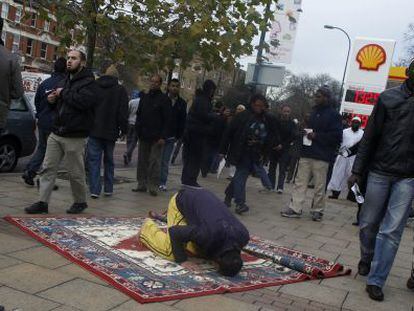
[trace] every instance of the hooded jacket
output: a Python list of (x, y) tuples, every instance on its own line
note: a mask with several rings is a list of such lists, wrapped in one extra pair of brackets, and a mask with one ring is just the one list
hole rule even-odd
[(124, 87), (118, 83), (118, 78), (106, 75), (99, 78), (96, 82), (99, 87), (101, 96), (101, 100), (95, 109), (94, 125), (90, 133), (91, 137), (112, 141), (116, 141), (120, 134), (126, 134), (128, 127), (128, 94)]

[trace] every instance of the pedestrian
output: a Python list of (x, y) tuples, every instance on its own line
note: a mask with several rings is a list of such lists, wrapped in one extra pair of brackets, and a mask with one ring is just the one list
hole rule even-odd
[(336, 150), (341, 142), (342, 136), (342, 122), (341, 117), (331, 105), (331, 100), (332, 96), (329, 88), (325, 86), (319, 89), (315, 95), (315, 105), (307, 123), (307, 127), (303, 132), (303, 144), (301, 152), (301, 157), (299, 161), (298, 171), (289, 206), (281, 211), (282, 217), (295, 218), (301, 217), (306, 198), (306, 193), (311, 176), (313, 176), (314, 190), (313, 203), (311, 208), (312, 220), (317, 221), (321, 221), (323, 217), (323, 213), (325, 206), (325, 196), (326, 178), (330, 161), (334, 158)]
[(328, 185), (327, 190), (332, 191), (332, 195), (328, 198), (334, 199), (338, 199), (341, 192), (347, 190), (347, 182), (352, 173), (352, 166), (354, 162), (356, 154), (352, 155), (351, 148), (356, 148), (362, 138), (364, 132), (361, 128), (361, 119), (357, 116), (352, 119), (351, 123), (351, 127), (343, 130), (342, 141), (340, 149), (334, 165), (333, 170), (332, 176)]
[(106, 69), (105, 74), (96, 81), (102, 98), (95, 110), (95, 115), (94, 124), (89, 136), (87, 147), (87, 160), (89, 168), (89, 184), (90, 196), (95, 199), (99, 197), (102, 189), (101, 176), (101, 170), (102, 156), (103, 154), (104, 176), (103, 180), (104, 188), (104, 196), (111, 196), (113, 193), (114, 171), (114, 152), (116, 140), (127, 132), (128, 124), (128, 97), (126, 89), (119, 83), (119, 74), (115, 65), (111, 65)]
[[(165, 221), (168, 227), (167, 233), (155, 222), (150, 219), (145, 222), (140, 230), (139, 238), (142, 243), (162, 257), (190, 267), (191, 263), (187, 261), (188, 257), (187, 253), (214, 261), (218, 266), (218, 272), (224, 276), (233, 277), (237, 275), (243, 266), (241, 255), (241, 250), (249, 242), (249, 233), (246, 228), (226, 207), (212, 192), (201, 188), (184, 187), (170, 200)], [(159, 215), (152, 213), (156, 219), (160, 219)]]
[(139, 140), (137, 174), (138, 187), (131, 190), (135, 192), (145, 192), (149, 191), (149, 195), (157, 196), (160, 179), (161, 158), (164, 144), (169, 135), (171, 112), (171, 102), (168, 96), (161, 91), (162, 77), (156, 74), (151, 77), (150, 84), (150, 89), (148, 93), (142, 95), (137, 112), (136, 129)]
[(170, 99), (171, 105), (171, 115), (169, 124), (168, 135), (163, 148), (161, 164), (161, 171), (159, 191), (167, 191), (167, 182), (169, 170), (170, 159), (173, 152), (175, 143), (181, 139), (183, 135), (186, 121), (187, 113), (187, 104), (185, 100), (179, 95), (181, 86), (179, 79), (172, 79), (168, 85), (168, 95)]
[(128, 105), (128, 131), (126, 137), (126, 147), (127, 149), (123, 156), (124, 161), (124, 165), (129, 165), (131, 161), (133, 153), (137, 145), (138, 137), (136, 131), (136, 123), (137, 111), (139, 106), (140, 98), (140, 92), (136, 90), (132, 92), (131, 99)]
[(41, 83), (36, 91), (34, 102), (36, 109), (36, 113), (38, 133), (38, 143), (36, 151), (33, 155), (28, 163), (22, 176), (23, 180), (27, 185), (34, 186), (34, 178), (40, 169), (44, 159), (46, 150), (47, 141), (52, 129), (55, 117), (56, 111), (48, 102), (47, 98), (50, 91), (56, 88), (61, 81), (66, 77), (66, 58), (60, 57), (54, 62), (54, 71), (49, 78), (45, 80)]
[(360, 232), (361, 257), (358, 267), (359, 274), (364, 276), (368, 275), (366, 290), (371, 299), (379, 301), (384, 300), (383, 288), (394, 261), (405, 225), (409, 216), (414, 195), (414, 112), (413, 108), (414, 102), (414, 60), (407, 70), (408, 79), (400, 86), (387, 90), (380, 94), (378, 101), (374, 107), (360, 144), (352, 170), (353, 174), (348, 181), (350, 186), (356, 183), (360, 186), (362, 177), (367, 170), (368, 178), (365, 199), (361, 210), (359, 222)]
[[(2, 40), (0, 43), (0, 82), (1, 80), (0, 89), (0, 135), (2, 134), (6, 126), (6, 122), (8, 114), (10, 104), (12, 99), (17, 99), (22, 97), (24, 92), (23, 91), (22, 77), (21, 75), (20, 66), (18, 62), (17, 56), (9, 52), (4, 46), (4, 42)], [(3, 30), (3, 20), (0, 16), (0, 34)]]
[(251, 97), (250, 109), (237, 114), (231, 122), (222, 140), (220, 150), (221, 158), (226, 157), (229, 163), (236, 166), (236, 171), (234, 176), (225, 191), (225, 204), (230, 208), (233, 197), (236, 204), (236, 213), (241, 214), (246, 212), (250, 209), (246, 204), (246, 182), (249, 175), (254, 171), (256, 166), (262, 166), (266, 159), (269, 153), (271, 148), (275, 142), (276, 126), (275, 118), (266, 111), (267, 100), (264, 96), (257, 94)]
[(48, 138), (45, 157), (40, 174), (40, 200), (24, 210), (29, 214), (48, 213), (48, 206), (60, 163), (64, 158), (69, 177), (74, 203), (66, 212), (70, 214), (78, 214), (87, 208), (87, 192), (84, 159), (86, 139), (89, 135), (94, 123), (94, 110), (100, 98), (100, 92), (92, 72), (85, 67), (86, 57), (82, 51), (74, 49), (68, 52), (67, 59), (67, 76), (48, 96), (48, 102), (56, 110), (56, 114), (52, 132)]
[(206, 80), (203, 85), (202, 89), (197, 90), (194, 101), (189, 111), (183, 140), (184, 144), (183, 156), (184, 162), (181, 179), (182, 184), (187, 186), (200, 187), (197, 181), (203, 161), (203, 154), (206, 149), (207, 139), (209, 131), (213, 123), (217, 116), (213, 111), (212, 100), (217, 87), (212, 80)]
[[(272, 190), (277, 190), (277, 193), (282, 194), (284, 189), (284, 185), (286, 174), (287, 168), (289, 163), (290, 157), (289, 153), (291, 145), (294, 141), (296, 136), (296, 125), (291, 118), (291, 109), (288, 105), (284, 105), (281, 109), (281, 114), (279, 122), (279, 128), (280, 144), (274, 147), (271, 153), (270, 157), (269, 170), (268, 175), (271, 182)], [(276, 170), (279, 165), (279, 169), (277, 187), (276, 186)]]

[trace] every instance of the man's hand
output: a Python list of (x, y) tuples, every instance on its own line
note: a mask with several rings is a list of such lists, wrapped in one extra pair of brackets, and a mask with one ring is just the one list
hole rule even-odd
[(63, 89), (64, 88), (57, 88), (56, 91), (57, 96), (59, 97), (60, 96)]
[(165, 144), (165, 140), (161, 138), (161, 140), (160, 138), (157, 142), (158, 145), (164, 145)]
[(348, 186), (350, 190), (352, 186), (356, 183), (357, 183), (359, 187), (363, 186), (361, 185), (362, 181), (362, 177), (361, 176), (356, 174), (353, 174), (349, 177), (348, 182)]
[(310, 140), (314, 140), (316, 136), (317, 135), (313, 132), (311, 132), (307, 134), (307, 138)]
[(56, 101), (58, 96), (57, 95), (56, 89), (55, 91), (52, 91), (47, 97), (48, 102), (52, 104), (54, 104)]

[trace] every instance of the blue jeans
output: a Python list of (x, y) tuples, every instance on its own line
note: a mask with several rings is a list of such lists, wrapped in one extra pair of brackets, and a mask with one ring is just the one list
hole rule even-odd
[(371, 263), (371, 269), (367, 280), (367, 284), (383, 287), (392, 266), (410, 210), (414, 194), (414, 178), (401, 178), (381, 175), (369, 172), (365, 201), (360, 212), (360, 227), (361, 261), (367, 263)]
[(93, 194), (100, 195), (102, 187), (101, 182), (101, 172), (102, 152), (104, 156), (104, 193), (113, 193), (114, 167), (114, 161), (113, 157), (115, 142), (103, 139), (89, 137), (88, 141), (87, 152), (87, 156), (89, 171), (89, 183), (90, 193)]
[(29, 172), (30, 173), (36, 174), (40, 169), (44, 159), (46, 151), (47, 144), (47, 140), (50, 134), (50, 131), (46, 131), (39, 128), (38, 129), (38, 143), (36, 151), (33, 155), (28, 164), (27, 165), (25, 170)]
[(168, 138), (165, 142), (163, 149), (161, 161), (160, 184), (161, 185), (166, 187), (169, 170), (169, 164), (174, 148), (175, 140), (176, 142), (175, 138)]
[(266, 171), (263, 166), (263, 165), (255, 163), (253, 165), (253, 169), (257, 176), (259, 176), (262, 184), (265, 188), (270, 190), (273, 189), (271, 182)]
[(251, 172), (254, 168), (255, 163), (254, 162), (249, 154), (244, 154), (236, 167), (236, 171), (234, 176), (225, 191), (226, 197), (234, 198), (234, 200), (237, 205), (243, 205), (246, 201), (246, 183), (247, 179)]

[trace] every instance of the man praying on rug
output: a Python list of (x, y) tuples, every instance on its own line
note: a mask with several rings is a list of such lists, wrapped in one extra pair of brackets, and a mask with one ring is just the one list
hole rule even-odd
[(185, 187), (172, 197), (168, 207), (166, 219), (156, 213), (150, 212), (150, 217), (167, 222), (167, 232), (163, 231), (152, 219), (148, 219), (143, 225), (139, 234), (140, 241), (147, 247), (154, 252), (169, 260), (173, 260), (178, 263), (184, 263), (187, 259), (187, 253), (212, 260), (218, 265), (218, 270), (222, 275), (232, 277), (238, 274), (242, 267), (241, 250), (249, 241), (249, 232), (245, 227), (229, 210), (220, 199), (211, 192), (201, 188), (190, 188)]

